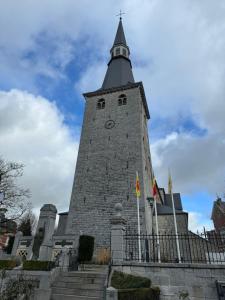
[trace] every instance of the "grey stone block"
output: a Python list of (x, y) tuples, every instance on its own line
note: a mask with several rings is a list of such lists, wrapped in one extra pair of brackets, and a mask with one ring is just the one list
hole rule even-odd
[(51, 289), (42, 289), (38, 288), (40, 289), (35, 289), (34, 294), (34, 300), (50, 300), (51, 294)]
[(193, 285), (195, 286), (192, 286), (190, 294), (190, 296), (198, 298), (203, 298), (204, 296), (204, 292), (203, 287), (198, 285)]
[(118, 292), (115, 288), (111, 287), (109, 287), (108, 289), (107, 287), (106, 294), (106, 300), (118, 300)]

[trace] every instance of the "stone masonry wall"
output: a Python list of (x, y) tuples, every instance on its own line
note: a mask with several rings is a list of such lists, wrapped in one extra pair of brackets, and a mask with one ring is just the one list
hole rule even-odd
[[(124, 216), (128, 222), (128, 226), (132, 231), (137, 229), (137, 208), (135, 190), (135, 184), (136, 170), (139, 174), (141, 188), (140, 211), (141, 228), (142, 232), (151, 231), (151, 215), (150, 208), (145, 198), (150, 195), (150, 179), (152, 170), (147, 132), (147, 122), (139, 88), (137, 87), (121, 91), (98, 96), (87, 97), (79, 150), (74, 181), (69, 212), (66, 233), (75, 234), (87, 234), (95, 236), (97, 245), (103, 247), (109, 246), (110, 240), (110, 220), (114, 211), (115, 204), (119, 202), (123, 205)], [(118, 106), (118, 96), (124, 93), (127, 97), (127, 105)], [(97, 100), (101, 98), (105, 98), (105, 108), (100, 110), (96, 109)], [(113, 120), (116, 125), (111, 129), (107, 129), (104, 124), (109, 120)]]
[[(215, 281), (224, 281), (225, 277), (225, 266), (221, 265), (191, 264), (193, 265), (185, 264), (150, 264), (144, 263), (138, 264), (133, 263), (131, 264), (127, 263), (122, 265), (118, 264), (112, 268), (127, 273), (144, 276), (150, 278), (152, 282), (152, 285), (159, 286), (161, 291), (160, 300), (176, 300), (180, 299), (193, 300), (214, 300), (218, 299)], [(185, 298), (178, 298), (183, 293), (189, 295)]]
[[(168, 234), (170, 233), (175, 234), (174, 219), (173, 214), (167, 214), (169, 215), (163, 214), (165, 215), (158, 215), (158, 220), (159, 232), (162, 234), (166, 233)], [(178, 231), (179, 234), (188, 232), (188, 220), (187, 213), (178, 213), (180, 214), (176, 214), (177, 227)], [(155, 217), (154, 215), (153, 220), (153, 226), (154, 232), (156, 232)]]

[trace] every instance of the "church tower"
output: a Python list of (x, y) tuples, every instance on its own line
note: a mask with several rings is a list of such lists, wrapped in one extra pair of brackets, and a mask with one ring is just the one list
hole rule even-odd
[(66, 233), (75, 235), (86, 234), (94, 236), (97, 247), (107, 247), (110, 242), (110, 220), (114, 212), (115, 203), (123, 203), (123, 214), (127, 221), (128, 228), (134, 232), (137, 231), (137, 207), (135, 191), (136, 170), (139, 174), (141, 194), (140, 201), (140, 220), (142, 233), (150, 233), (152, 229), (152, 217), (151, 208), (147, 200), (151, 195), (152, 169), (148, 135), (148, 128), (147, 123), (150, 117), (142, 82), (135, 82), (133, 75), (129, 48), (126, 42), (121, 17), (120, 19), (116, 36), (110, 52), (111, 56), (106, 74), (101, 88), (93, 92), (84, 93), (86, 103), (79, 149), (73, 186), (67, 224)]

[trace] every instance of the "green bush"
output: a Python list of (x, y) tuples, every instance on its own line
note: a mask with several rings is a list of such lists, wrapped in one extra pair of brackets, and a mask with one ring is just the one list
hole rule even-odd
[(160, 293), (158, 288), (158, 290), (150, 288), (139, 288), (137, 289), (129, 289), (119, 290), (118, 293), (118, 300), (159, 300), (159, 295)]
[(12, 269), (16, 267), (17, 265), (15, 260), (0, 260), (0, 269)]
[(132, 275), (116, 271), (115, 270), (112, 276), (111, 283), (111, 284), (114, 288), (118, 289), (122, 289), (141, 288), (149, 288), (151, 285), (151, 280), (145, 277), (137, 276)]
[(78, 259), (79, 262), (86, 262), (91, 261), (93, 255), (94, 247), (94, 237), (85, 235), (81, 235), (79, 239)]
[(35, 270), (46, 271), (50, 271), (54, 266), (54, 262), (48, 261), (24, 261), (23, 265), (23, 269), (26, 270)]

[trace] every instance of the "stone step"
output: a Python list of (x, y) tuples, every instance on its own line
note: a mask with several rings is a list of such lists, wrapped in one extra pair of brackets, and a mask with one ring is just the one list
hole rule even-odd
[(79, 265), (79, 270), (82, 271), (89, 271), (93, 270), (100, 271), (106, 271), (108, 267), (107, 265), (103, 265), (89, 264), (85, 264), (83, 265)]
[(58, 294), (54, 294), (51, 296), (51, 300), (102, 300), (103, 298), (102, 296), (101, 298), (99, 297), (82, 296), (70, 295)]
[(98, 278), (100, 277), (68, 277), (62, 276), (64, 277), (60, 277), (55, 281), (60, 282), (66, 282), (85, 284), (83, 283), (92, 284), (100, 284), (105, 281), (106, 276), (102, 277)]
[(87, 271), (74, 271), (72, 272), (65, 272), (61, 273), (61, 276), (70, 277), (104, 277), (107, 272), (103, 272)]
[(107, 272), (105, 272), (105, 269), (97, 271), (93, 269), (90, 271), (86, 271), (88, 270), (83, 271), (63, 272), (61, 274), (52, 284), (52, 293), (51, 300), (102, 300), (104, 293), (104, 285)]
[(55, 294), (74, 295), (79, 296), (85, 296), (98, 297), (102, 297), (103, 295), (103, 288), (101, 289), (90, 289), (68, 288), (58, 288), (54, 287), (52, 290), (52, 294), (54, 295)]
[(67, 282), (57, 281), (53, 283), (51, 287), (54, 288), (69, 288), (75, 289), (77, 288), (91, 290), (101, 290), (103, 288), (104, 284), (104, 282), (103, 281), (100, 285), (99, 283), (95, 284), (82, 283), (72, 282)]

